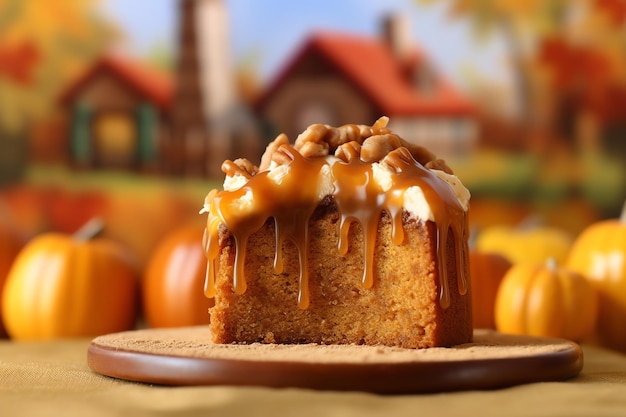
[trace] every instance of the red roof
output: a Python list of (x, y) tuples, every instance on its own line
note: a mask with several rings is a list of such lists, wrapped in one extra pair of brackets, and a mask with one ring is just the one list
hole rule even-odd
[(314, 52), (320, 53), (323, 57), (349, 80), (386, 116), (401, 115), (405, 116), (416, 115), (454, 115), (474, 113), (475, 109), (473, 105), (445, 80), (439, 74), (435, 74), (435, 82), (433, 90), (426, 93), (419, 90), (407, 74), (407, 67), (424, 64), (426, 59), (423, 53), (415, 49), (409, 60), (402, 61), (395, 57), (392, 51), (382, 40), (350, 34), (325, 32), (314, 34), (295, 55), (267, 90), (258, 104), (263, 105), (286, 80), (292, 71), (304, 57)]
[(100, 75), (104, 73), (109, 73), (118, 78), (125, 86), (155, 105), (165, 111), (170, 105), (173, 93), (173, 86), (172, 77), (144, 64), (123, 56), (110, 54), (104, 56), (82, 75), (78, 80), (71, 84), (61, 96), (61, 102), (66, 104), (74, 98), (83, 88)]

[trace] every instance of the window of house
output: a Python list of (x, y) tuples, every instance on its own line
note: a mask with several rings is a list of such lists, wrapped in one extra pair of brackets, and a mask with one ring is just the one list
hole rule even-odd
[(100, 159), (107, 164), (123, 165), (128, 163), (134, 158), (137, 144), (137, 132), (135, 122), (133, 115), (121, 112), (101, 114), (95, 121), (95, 138)]

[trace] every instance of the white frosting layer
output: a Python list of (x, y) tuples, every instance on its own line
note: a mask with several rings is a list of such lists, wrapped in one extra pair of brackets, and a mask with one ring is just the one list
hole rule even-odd
[[(411, 186), (404, 193), (404, 209), (417, 219), (429, 220), (434, 221), (434, 214), (424, 195), (422, 189), (418, 186)], [(463, 209), (467, 211), (469, 206), (470, 192), (456, 176), (439, 170), (431, 171), (451, 187)], [(328, 157), (328, 165), (323, 166), (317, 187), (318, 202), (334, 192), (334, 180), (331, 165), (340, 160), (333, 157)], [(372, 163), (373, 178), (384, 193), (392, 187), (392, 172), (382, 164)], [(273, 165), (269, 168), (268, 177), (279, 185), (290, 171), (289, 165)], [(224, 182), (224, 191), (234, 191), (245, 185), (249, 179), (242, 175), (235, 175), (231, 177), (227, 176)], [(252, 197), (249, 192), (234, 202), (240, 211), (245, 211), (252, 206)]]
[(332, 172), (331, 165), (324, 165), (321, 170), (320, 181), (318, 185), (318, 200), (320, 201), (324, 199), (328, 195), (332, 194), (334, 191), (334, 178)]
[(469, 207), (470, 194), (469, 190), (465, 187), (457, 176), (438, 170), (432, 170), (438, 177), (448, 183), (452, 188), (460, 203), (464, 210), (464, 211), (468, 211)]
[(223, 185), (223, 189), (227, 191), (233, 191), (238, 189), (245, 185), (248, 181), (247, 177), (243, 175), (238, 174), (233, 176), (226, 176)]
[(268, 173), (268, 178), (272, 180), (275, 184), (280, 185), (285, 177), (287, 176), (290, 170), (290, 165), (276, 165), (270, 169)]
[[(404, 191), (403, 205), (404, 209), (417, 219), (421, 219), (435, 221), (433, 212), (425, 197), (422, 189), (418, 186), (413, 186)], [(464, 211), (467, 211), (469, 206), (470, 192), (455, 175), (452, 175), (440, 170), (431, 170), (434, 174), (451, 186), (456, 196)], [(373, 177), (384, 192), (388, 191), (392, 186), (392, 171), (382, 164), (378, 163), (372, 164)]]

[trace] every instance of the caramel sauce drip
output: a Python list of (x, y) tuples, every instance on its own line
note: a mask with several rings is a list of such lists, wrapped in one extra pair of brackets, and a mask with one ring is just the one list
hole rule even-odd
[[(384, 192), (373, 178), (372, 164), (353, 158), (348, 162), (337, 161), (332, 166), (334, 182), (333, 196), (341, 214), (339, 229), (338, 250), (341, 255), (346, 255), (349, 246), (348, 237), (351, 223), (357, 221), (361, 224), (364, 235), (364, 263), (362, 281), (364, 288), (372, 287), (376, 279), (375, 275), (374, 254), (379, 220), (383, 211), (387, 211), (392, 220), (392, 240), (396, 245), (404, 242), (403, 216), (404, 191), (413, 186), (419, 186), (432, 210), (436, 227), (436, 264), (439, 280), (439, 298), (441, 307), (445, 309), (450, 306), (450, 291), (448, 287), (447, 260), (448, 236), (450, 230), (455, 241), (456, 265), (463, 265), (463, 243), (466, 239), (467, 217), (452, 188), (432, 172), (417, 162), (406, 148), (400, 147), (389, 153), (382, 163), (391, 169), (391, 188)], [(305, 158), (289, 146), (283, 145), (278, 149), (287, 160), (288, 173), (278, 182), (268, 177), (269, 171), (262, 171), (251, 177), (245, 185), (234, 191), (223, 191), (215, 194), (210, 202), (209, 215), (204, 241), (208, 261), (205, 292), (208, 297), (215, 296), (215, 274), (214, 263), (219, 253), (219, 226), (222, 222), (232, 234), (235, 242), (235, 257), (233, 277), (234, 292), (241, 295), (246, 289), (244, 270), (248, 237), (262, 227), (269, 218), (274, 218), (276, 235), (275, 273), (281, 273), (283, 269), (282, 247), (285, 240), (290, 239), (297, 247), (300, 268), (298, 306), (305, 310), (309, 304), (308, 249), (308, 226), (310, 218), (320, 200), (317, 190), (323, 166), (329, 162), (324, 158)], [(462, 268), (458, 274), (458, 287), (461, 295), (467, 292), (467, 278)], [(248, 201), (250, 206), (240, 206), (242, 200)]]
[[(350, 226), (353, 221), (357, 221), (361, 224), (364, 231), (364, 264), (362, 281), (364, 288), (370, 288), (374, 281), (374, 269), (373, 260), (379, 219), (383, 210), (387, 209), (385, 194), (372, 179), (373, 175), (371, 164), (356, 161), (349, 163), (338, 162), (333, 165), (333, 173), (335, 189), (334, 195), (341, 217), (339, 232), (338, 249), (341, 256), (347, 253), (349, 244), (348, 239)], [(396, 217), (394, 219), (393, 238), (395, 243), (401, 243), (403, 239), (401, 210), (402, 204), (400, 204), (400, 217), (400, 227), (397, 227)]]
[[(433, 172), (416, 162), (406, 148), (399, 148), (389, 154), (386, 160), (387, 165), (395, 171), (393, 186), (388, 192), (392, 197), (398, 195), (411, 186), (419, 185), (433, 213), (436, 230), (436, 255), (440, 292), (440, 304), (443, 309), (450, 306), (450, 292), (448, 286), (447, 254), (449, 232), (451, 232), (454, 239), (455, 265), (459, 266), (464, 265), (463, 258), (463, 245), (467, 238), (466, 233), (468, 220), (465, 212), (452, 188), (436, 176)], [(460, 295), (466, 294), (468, 285), (468, 278), (465, 274), (464, 268), (459, 268), (457, 275), (457, 284)], [(393, 219), (395, 224), (398, 219)], [(397, 204), (396, 200), (391, 204)]]
[[(269, 218), (274, 218), (276, 231), (276, 254), (274, 265), (276, 273), (281, 273), (283, 268), (282, 251), (283, 242), (287, 239), (292, 240), (298, 251), (300, 271), (298, 303), (300, 308), (305, 309), (309, 306), (308, 277), (308, 227), (309, 219), (315, 209), (313, 202), (317, 201), (317, 186), (322, 166), (327, 162), (323, 159), (306, 159), (291, 147), (284, 145), (278, 150), (290, 161), (287, 167), (289, 174), (283, 176), (281, 181), (277, 182), (268, 177), (269, 171), (263, 171), (252, 177), (243, 187), (231, 192), (221, 192), (215, 195), (211, 203), (210, 218), (215, 224), (209, 223), (209, 237), (206, 248), (208, 261), (205, 292), (209, 297), (215, 294), (213, 263), (219, 252), (218, 232), (219, 222), (224, 223), (233, 235), (235, 242), (235, 257), (233, 277), (234, 293), (243, 294), (247, 288), (244, 271), (248, 237), (262, 227)], [(241, 200), (250, 201), (250, 207), (238, 208)]]

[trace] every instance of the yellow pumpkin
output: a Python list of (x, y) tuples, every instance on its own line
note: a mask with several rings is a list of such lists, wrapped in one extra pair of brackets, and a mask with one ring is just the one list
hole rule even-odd
[(472, 316), (474, 328), (495, 328), (495, 320), (494, 316), (495, 302), (498, 289), (503, 278), (506, 273), (510, 268), (511, 264), (507, 259), (500, 255), (496, 254), (472, 251), (469, 258), (470, 264), (470, 271), (472, 294)]
[(18, 340), (32, 340), (68, 337), (87, 337), (131, 329), (135, 326), (138, 286), (136, 269), (125, 250), (115, 242), (104, 239), (85, 240), (59, 233), (47, 233), (39, 236), (30, 241), (18, 255), (9, 273), (2, 296), (2, 312), (9, 337)]
[(544, 264), (522, 263), (513, 266), (504, 277), (496, 298), (495, 317), (497, 330), (504, 333), (523, 334), (535, 336), (567, 338), (576, 341), (581, 341), (593, 331), (596, 321), (598, 306), (597, 294), (589, 283), (581, 274), (557, 266), (553, 259)]
[(476, 242), (476, 250), (491, 253), (497, 253), (505, 257), (514, 264), (522, 262), (543, 263), (550, 258), (554, 258), (560, 264), (564, 263), (573, 241), (572, 235), (562, 229), (551, 227), (517, 228), (506, 226), (493, 226), (482, 231), (478, 236)]
[(597, 290), (600, 300), (599, 315), (596, 333), (596, 340), (605, 346), (626, 352), (626, 205), (625, 203), (620, 219), (612, 219), (594, 223), (582, 232), (573, 244), (567, 262), (568, 267), (585, 275)]
[(142, 292), (145, 317), (150, 327), (177, 327), (209, 324), (208, 308), (213, 304), (213, 300), (207, 298), (204, 294), (204, 283), (206, 272), (206, 258), (202, 245), (202, 236), (203, 228), (195, 226), (185, 226), (173, 231), (161, 241), (149, 260), (143, 284)]

